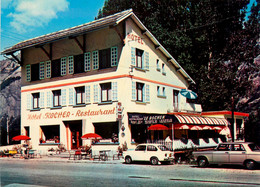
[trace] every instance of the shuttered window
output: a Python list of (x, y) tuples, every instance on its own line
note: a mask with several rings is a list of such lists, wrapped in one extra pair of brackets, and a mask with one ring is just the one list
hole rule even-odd
[(116, 90), (118, 90), (117, 86), (117, 82), (112, 82), (112, 99), (113, 101), (117, 101), (118, 99), (118, 91)]
[(45, 63), (44, 62), (40, 62), (40, 78), (41, 80), (44, 79), (45, 75)]
[(51, 61), (46, 61), (46, 78), (50, 78), (51, 76)]
[(74, 57), (73, 56), (69, 56), (68, 59), (69, 73), (69, 74), (73, 74), (74, 72)]
[(31, 80), (31, 67), (28, 63), (28, 65), (26, 65), (26, 79), (29, 83)]
[(98, 51), (94, 51), (92, 52), (93, 66), (94, 71), (95, 70), (99, 69), (99, 58)]
[(66, 57), (62, 57), (64, 58), (61, 58), (61, 76), (67, 75), (66, 74)]
[(117, 62), (118, 56), (117, 47), (112, 47), (111, 50), (111, 64), (112, 68), (113, 66), (117, 66)]
[(86, 99), (86, 103), (90, 103), (91, 102), (90, 93), (90, 86), (88, 85), (86, 86), (85, 87), (85, 91)]
[(85, 70), (86, 72), (91, 70), (91, 54), (92, 53), (88, 52), (84, 54), (85, 66)]

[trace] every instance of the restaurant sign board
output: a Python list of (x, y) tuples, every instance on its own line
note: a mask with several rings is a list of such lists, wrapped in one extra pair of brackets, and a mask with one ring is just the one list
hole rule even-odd
[(128, 113), (128, 116), (129, 124), (133, 125), (136, 124), (145, 125), (158, 124), (173, 123), (178, 122), (177, 118), (173, 115), (161, 114), (153, 114), (135, 113)]

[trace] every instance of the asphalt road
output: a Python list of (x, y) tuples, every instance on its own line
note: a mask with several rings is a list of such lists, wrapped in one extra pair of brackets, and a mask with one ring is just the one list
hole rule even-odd
[(100, 186), (104, 187), (111, 186), (128, 186), (132, 187), (145, 186), (213, 186), (260, 186), (260, 170), (246, 170), (241, 167), (222, 167), (200, 168), (190, 165), (164, 165), (152, 166), (148, 164), (134, 164), (128, 165), (119, 163), (115, 164), (97, 163), (79, 163), (57, 162), (42, 162), (31, 160), (0, 160), (0, 166), (1, 186), (30, 186), (53, 186), (57, 187), (62, 186), (78, 187), (83, 186)]

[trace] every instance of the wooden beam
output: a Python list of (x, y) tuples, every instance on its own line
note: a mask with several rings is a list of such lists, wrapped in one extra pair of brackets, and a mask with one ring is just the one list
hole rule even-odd
[(117, 33), (120, 38), (123, 45), (125, 45), (125, 41), (124, 38), (116, 26), (110, 26), (110, 28), (113, 28)]
[(50, 54), (47, 52), (43, 46), (40, 46), (40, 47), (42, 50), (50, 60), (51, 57)]
[(73, 38), (82, 51), (84, 54), (85, 51), (84, 46), (84, 42), (83, 40), (83, 45), (81, 44), (77, 38), (78, 37), (73, 37)]
[(12, 53), (10, 53), (11, 56), (20, 64), (21, 64), (21, 61)]
[(35, 46), (35, 48), (40, 48), (45, 54), (49, 59), (50, 60), (52, 60), (52, 43), (49, 44), (50, 47), (49, 52), (41, 45), (42, 46)]

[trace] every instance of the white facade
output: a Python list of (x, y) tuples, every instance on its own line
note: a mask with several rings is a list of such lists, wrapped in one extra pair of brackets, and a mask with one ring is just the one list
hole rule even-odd
[[(22, 50), (22, 58), (23, 64), (22, 68), (21, 109), (21, 134), (28, 134), (31, 138), (32, 148), (40, 150), (46, 150), (61, 143), (68, 149), (76, 148), (71, 144), (76, 144), (79, 139), (78, 145), (85, 145), (87, 141), (81, 142), (80, 137), (85, 134), (91, 132), (102, 133), (105, 139), (109, 139), (112, 133), (117, 133), (119, 140), (119, 144), (127, 143), (128, 147), (131, 147), (132, 136), (131, 127), (128, 123), (128, 112), (141, 113), (164, 114), (171, 111), (184, 111), (201, 112), (201, 106), (187, 103), (185, 98), (179, 94), (175, 96), (173, 92), (177, 93), (182, 89), (187, 89), (191, 79), (173, 58), (169, 59), (169, 53), (161, 46), (155, 45), (157, 41), (146, 29), (134, 14), (130, 12), (131, 16), (123, 18), (115, 27), (108, 27), (81, 35), (76, 36), (76, 42), (73, 37), (47, 43), (37, 48), (28, 46)], [(101, 53), (105, 55), (104, 59), (108, 56), (103, 49), (109, 49), (111, 64), (103, 65), (99, 58)], [(79, 55), (83, 55), (84, 70), (77, 69), (76, 58), (83, 58)], [(55, 58), (59, 68), (58, 76), (53, 76), (55, 67), (54, 63)], [(79, 48), (86, 43), (85, 51)], [(118, 116), (121, 112), (117, 109), (121, 105), (122, 115)], [(48, 59), (48, 53), (52, 55), (52, 60)], [(39, 69), (39, 74), (35, 71), (35, 67)], [(33, 77), (36, 73), (37, 77)]]

